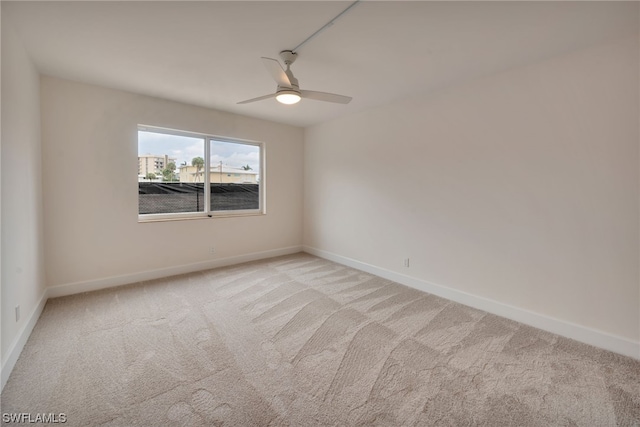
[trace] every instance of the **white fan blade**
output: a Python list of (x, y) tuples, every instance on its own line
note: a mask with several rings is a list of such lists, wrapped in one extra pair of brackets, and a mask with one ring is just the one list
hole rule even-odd
[(282, 67), (279, 61), (270, 58), (262, 57), (263, 63), (273, 78), (279, 86), (288, 87), (292, 87), (290, 80), (285, 71)]
[(344, 104), (348, 104), (352, 99), (352, 97), (323, 92), (305, 90), (301, 90), (301, 97), (311, 99), (322, 101)]
[(277, 94), (275, 93), (273, 94), (271, 94), (255, 98), (239, 102), (236, 104), (245, 104), (254, 102), (262, 100), (276, 97)]

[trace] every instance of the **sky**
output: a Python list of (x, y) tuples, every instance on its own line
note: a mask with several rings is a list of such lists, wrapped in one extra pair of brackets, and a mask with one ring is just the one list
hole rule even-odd
[[(138, 131), (138, 155), (150, 154), (160, 156), (167, 155), (171, 158), (177, 158), (176, 167), (179, 168), (181, 164), (191, 165), (192, 159), (196, 157), (204, 157), (204, 146), (202, 138), (185, 137), (145, 131)], [(225, 166), (234, 167), (240, 167), (248, 164), (254, 172), (259, 172), (259, 150), (258, 146), (219, 141), (212, 141), (210, 165), (213, 167), (218, 166), (221, 160)]]

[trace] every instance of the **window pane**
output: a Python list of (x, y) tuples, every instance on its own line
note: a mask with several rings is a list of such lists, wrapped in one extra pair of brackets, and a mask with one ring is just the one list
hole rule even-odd
[(210, 171), (211, 211), (245, 210), (250, 209), (259, 209), (260, 195), (260, 146), (219, 140), (210, 140)]
[(179, 213), (184, 212), (204, 212), (204, 138), (199, 138), (174, 135), (138, 130), (138, 170), (139, 214)]

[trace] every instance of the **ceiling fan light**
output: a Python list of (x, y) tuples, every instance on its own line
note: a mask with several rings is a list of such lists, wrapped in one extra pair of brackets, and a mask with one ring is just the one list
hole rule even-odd
[(279, 93), (276, 97), (276, 100), (281, 103), (289, 105), (294, 104), (300, 101), (301, 98), (299, 94), (293, 91), (284, 91)]

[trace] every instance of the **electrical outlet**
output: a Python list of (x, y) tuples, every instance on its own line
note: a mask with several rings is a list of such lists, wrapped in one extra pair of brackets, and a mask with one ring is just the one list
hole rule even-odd
[(15, 308), (15, 313), (16, 321), (17, 323), (20, 319), (20, 305), (17, 305)]
[(404, 261), (404, 267), (409, 268), (410, 266), (410, 258), (405, 258)]

